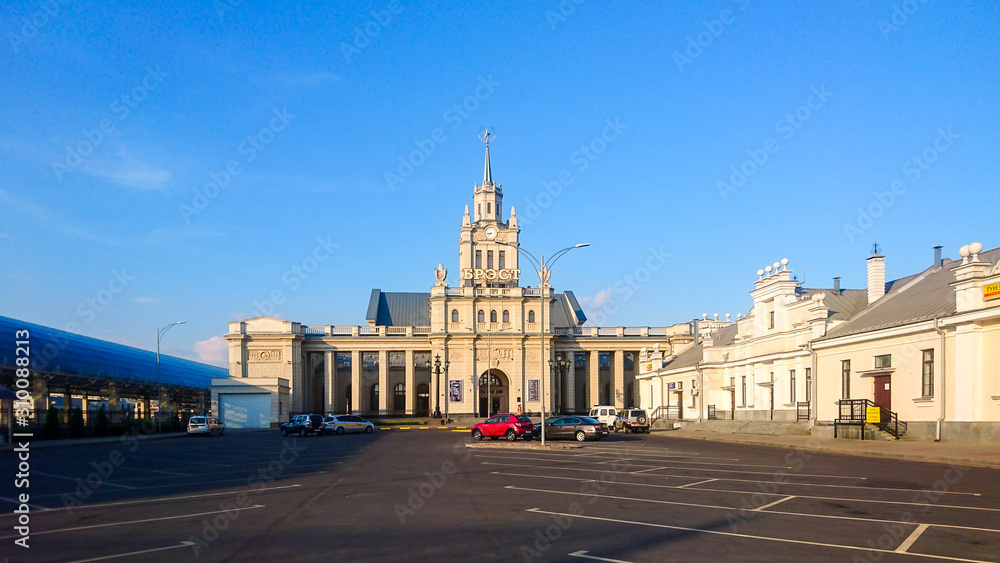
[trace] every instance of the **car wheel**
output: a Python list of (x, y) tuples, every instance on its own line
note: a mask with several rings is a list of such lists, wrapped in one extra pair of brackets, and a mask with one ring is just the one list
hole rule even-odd
[(516, 441), (517, 437), (518, 437), (516, 432), (515, 431), (511, 429), (506, 434), (506, 439), (511, 442), (512, 442)]
[(374, 429), (373, 426), (366, 426), (365, 431), (365, 433), (372, 433)]
[(307, 433), (306, 429), (304, 428), (300, 428), (299, 431), (299, 436), (301, 437), (305, 437)]
[(585, 432), (581, 431), (578, 431), (575, 435), (576, 439), (578, 442), (582, 442), (586, 440), (586, 436)]
[(286, 428), (282, 428), (281, 427), (280, 432), (282, 436), (286, 436), (288, 435), (288, 431)]
[(474, 440), (480, 441), (483, 439), (483, 435), (480, 429), (474, 429), (472, 433), (472, 436)]
[(336, 429), (336, 434), (341, 435), (342, 435), (346, 432), (345, 431), (344, 427), (341, 426)]

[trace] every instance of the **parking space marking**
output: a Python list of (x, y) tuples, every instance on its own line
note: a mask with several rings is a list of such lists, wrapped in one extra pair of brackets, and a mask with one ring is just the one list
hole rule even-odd
[(191, 474), (158, 470), (154, 470), (134, 467), (126, 466), (121, 466), (120, 469), (125, 469), (127, 470), (138, 471), (156, 473), (177, 476), (186, 477), (190, 477)]
[[(542, 514), (593, 520), (639, 526), (658, 528), (742, 538), (787, 543), (861, 551), (887, 553), (895, 553), (897, 552), (874, 547), (867, 547), (851, 546), (809, 541), (770, 537), (701, 528), (686, 527), (655, 523), (625, 520), (568, 513), (562, 513), (542, 510), (537, 508), (532, 508), (525, 511)], [(987, 561), (960, 558), (944, 556), (907, 552), (903, 554), (917, 557), (932, 558), (971, 563), (992, 563)]]
[[(129, 487), (132, 489), (139, 491), (167, 488), (173, 487), (190, 486), (211, 485), (219, 483), (234, 482), (246, 482), (247, 478), (236, 478), (234, 479), (225, 479), (206, 481), (193, 482), (187, 481), (179, 483), (173, 483), (140, 487)], [(61, 497), (67, 494), (72, 494), (72, 491), (64, 493), (56, 493), (39, 495), (34, 498), (44, 498)], [(328, 473), (325, 471), (309, 472), (297, 473), (289, 477), (296, 477)], [(120, 491), (98, 490), (91, 491), (91, 494), (98, 494), (115, 493)]]
[(158, 548), (154, 548), (145, 550), (100, 557), (81, 560), (77, 560), (71, 563), (86, 563), (133, 556), (138, 555), (169, 550), (195, 545), (194, 541), (185, 540), (176, 545)]
[[(724, 489), (690, 488), (679, 486), (618, 481), (583, 479), (546, 475), (494, 472), (499, 475), (548, 479), (567, 480), (579, 482), (599, 482), (611, 484), (653, 488), (670, 489), (688, 492), (714, 492), (751, 495), (778, 496), (788, 496), (780, 493), (770, 493), (762, 491), (735, 491)], [(999, 508), (974, 507), (951, 505), (870, 499), (814, 496), (816, 495), (793, 495), (797, 498), (849, 502), (889, 504), (895, 504), (912, 506), (949, 508), (965, 510), (1000, 512)], [(931, 524), (935, 526), (951, 527), (974, 530), (1000, 532), (1000, 529), (963, 527), (938, 524)], [(833, 517), (846, 519), (870, 521), (886, 521), (877, 519), (816, 515), (812, 515), (818, 517)], [(769, 511), (774, 514), (810, 515), (806, 513), (793, 512)], [(915, 521), (909, 523), (916, 525)]]
[(900, 553), (907, 553), (907, 551), (920, 536), (929, 526), (926, 524), (921, 524), (896, 548), (895, 552)]
[[(173, 516), (144, 519), (91, 525), (40, 531), (32, 530), (32, 535), (44, 535), (77, 531), (109, 527), (138, 524), (158, 521), (173, 520), (224, 513), (229, 513), (239, 511), (256, 509), (265, 507), (265, 505), (253, 505), (248, 507), (238, 507), (214, 511)], [(13, 535), (9, 536), (0, 536), (0, 539), (10, 539), (20, 537), (19, 535)]]
[(794, 496), (787, 496), (762, 506), (758, 507), (752, 510), (758, 511), (762, 511), (769, 508), (786, 501), (792, 499), (797, 498)]
[(575, 552), (567, 554), (569, 556), (590, 559), (607, 562), (614, 563), (632, 563), (626, 561), (595, 556), (588, 555), (589, 552), (584, 550), (580, 550)]
[(720, 479), (708, 479), (706, 480), (700, 481), (683, 485), (678, 487), (679, 488), (684, 488), (707, 483), (719, 480)]
[[(260, 468), (260, 464), (256, 462), (252, 462), (246, 467), (223, 471), (214, 471), (211, 475), (219, 475), (237, 473), (243, 473), (250, 469)], [(327, 461), (328, 462), (305, 464), (295, 463), (294, 469), (313, 467), (324, 467), (334, 465), (343, 464), (342, 460), (333, 462)], [(131, 482), (140, 481), (145, 481), (155, 479), (161, 479), (164, 477), (148, 476), (143, 477), (134, 477), (122, 478), (118, 480)], [(194, 475), (186, 475), (190, 477)]]
[[(74, 478), (53, 474), (36, 471), (34, 471), (33, 474), (44, 476), (66, 480), (76, 482), (80, 480), (79, 478)], [(137, 488), (125, 485), (121, 485), (105, 480), (101, 482), (106, 485), (107, 485), (124, 489), (135, 489)]]
[(222, 464), (185, 460), (187, 459), (169, 459), (145, 457), (136, 456), (132, 459), (165, 462), (187, 464), (203, 465), (219, 467), (234, 467), (230, 464)]

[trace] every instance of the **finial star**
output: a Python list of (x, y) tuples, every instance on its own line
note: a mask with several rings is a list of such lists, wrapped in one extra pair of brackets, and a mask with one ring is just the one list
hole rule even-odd
[(488, 128), (485, 128), (483, 132), (479, 136), (480, 140), (487, 145), (493, 141), (495, 137), (495, 133)]

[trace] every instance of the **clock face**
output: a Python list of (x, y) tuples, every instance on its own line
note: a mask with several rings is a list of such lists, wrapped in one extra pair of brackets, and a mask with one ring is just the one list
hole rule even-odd
[(485, 231), (485, 236), (491, 240), (496, 238), (497, 234), (498, 234), (496, 229), (492, 227), (488, 227)]

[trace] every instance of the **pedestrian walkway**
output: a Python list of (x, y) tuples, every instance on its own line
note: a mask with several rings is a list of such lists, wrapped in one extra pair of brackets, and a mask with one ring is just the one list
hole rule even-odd
[(737, 434), (688, 429), (673, 430), (653, 430), (652, 435), (668, 439), (675, 438), (698, 439), (825, 451), (833, 453), (871, 457), (883, 457), (927, 462), (1000, 468), (1000, 443), (962, 443), (909, 440), (893, 441), (822, 438), (811, 436), (777, 436), (741, 433)]

